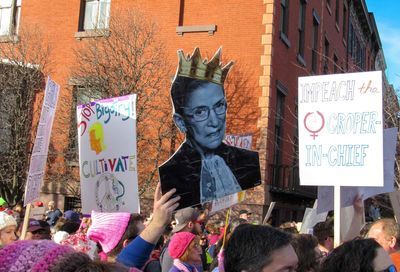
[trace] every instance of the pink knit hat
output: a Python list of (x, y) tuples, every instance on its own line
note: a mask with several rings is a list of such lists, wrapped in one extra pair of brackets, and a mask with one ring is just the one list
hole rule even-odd
[(88, 228), (87, 236), (92, 240), (100, 243), (104, 252), (108, 253), (117, 246), (121, 238), (125, 232), (129, 222), (131, 215), (130, 213), (122, 213), (124, 212), (116, 213), (104, 213), (92, 211), (92, 223), (89, 229)]
[(169, 244), (168, 249), (170, 255), (173, 259), (177, 259), (181, 257), (185, 252), (191, 243), (195, 238), (197, 236), (189, 232), (178, 232), (172, 236), (171, 240)]
[(25, 271), (40, 272), (48, 272), (63, 258), (68, 254), (74, 252), (72, 248), (68, 246), (59, 245), (50, 240), (26, 240), (22, 241), (17, 241), (12, 243), (0, 250), (0, 271), (27, 272)]

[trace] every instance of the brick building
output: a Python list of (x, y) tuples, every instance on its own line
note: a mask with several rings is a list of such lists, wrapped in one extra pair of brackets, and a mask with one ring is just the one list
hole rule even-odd
[[(297, 147), (297, 80), (298, 76), (372, 70), (386, 67), (375, 64), (384, 62), (382, 50), (373, 15), (368, 11), (364, 0), (325, 0), (321, 1), (307, 0), (260, 0), (249, 3), (238, 0), (224, 2), (184, 1), (73, 0), (68, 3), (48, 0), (7, 0), (5, 6), (0, 6), (1, 18), (0, 32), (0, 47), (23, 39), (20, 28), (39, 28), (46, 34), (42, 39), (52, 47), (52, 78), (62, 86), (61, 95), (64, 99), (56, 116), (55, 131), (64, 131), (53, 136), (54, 150), (60, 154), (71, 141), (70, 128), (57, 121), (64, 116), (75, 115), (70, 106), (74, 103), (74, 93), (79, 91), (79, 79), (73, 78), (71, 70), (76, 62), (76, 50), (93, 39), (105, 39), (113, 35), (113, 30), (109, 23), (110, 18), (116, 18), (125, 10), (134, 9), (139, 10), (158, 26), (155, 36), (163, 45), (168, 63), (174, 68), (177, 60), (176, 49), (182, 49), (190, 53), (197, 45), (208, 58), (222, 44), (224, 60), (232, 59), (237, 62), (229, 79), (242, 87), (236, 91), (246, 99), (246, 108), (234, 113), (249, 118), (240, 126), (228, 127), (228, 133), (234, 135), (251, 135), (253, 149), (258, 150), (260, 155), (263, 184), (247, 194), (247, 199), (242, 207), (249, 207), (261, 219), (272, 200), (277, 202), (273, 215), (276, 224), (288, 220), (301, 220), (304, 208), (311, 205), (316, 197), (316, 188), (299, 186)], [(49, 175), (43, 187), (43, 199), (57, 199), (59, 206), (68, 208), (73, 198), (69, 197), (64, 202), (65, 187), (52, 183)], [(75, 160), (59, 155), (52, 161), (61, 161), (76, 169)], [(175, 150), (179, 144), (172, 139), (166, 149)], [(160, 93), (167, 97), (168, 89)], [(160, 163), (169, 155), (163, 154)], [(169, 79), (174, 73), (173, 69), (169, 74)], [(233, 125), (236, 117), (232, 115)]]

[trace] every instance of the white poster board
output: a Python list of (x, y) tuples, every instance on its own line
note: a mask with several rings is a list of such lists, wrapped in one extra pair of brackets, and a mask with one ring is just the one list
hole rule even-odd
[(31, 203), (40, 197), (40, 191), (45, 172), (51, 132), (58, 99), (60, 86), (49, 77), (48, 76), (46, 84), (43, 104), (40, 117), (31, 157), (24, 198), (24, 205)]
[(316, 224), (320, 222), (324, 222), (327, 218), (328, 212), (317, 214), (317, 209), (316, 209), (318, 201), (319, 200), (315, 200), (313, 208), (306, 208), (301, 226), (300, 233), (309, 234), (313, 234), (313, 228)]
[(211, 206), (210, 214), (213, 214), (221, 210), (228, 208), (241, 202), (245, 199), (245, 192), (247, 191), (243, 191), (223, 197), (215, 200), (210, 203), (212, 203)]
[(250, 134), (237, 135), (227, 134), (225, 137), (224, 142), (229, 145), (245, 149), (251, 150), (252, 144), (252, 135)]
[(81, 185), (82, 213), (89, 213), (93, 210), (103, 212), (127, 212), (134, 213), (139, 211), (139, 206), (137, 172), (136, 127), (136, 95), (129, 95), (125, 96), (95, 101), (84, 105), (77, 106), (78, 133), (79, 145), (79, 158)]
[(298, 116), (299, 140), (300, 185), (351, 186), (383, 186), (383, 161), (382, 86), (382, 75), (381, 71), (301, 77), (298, 82), (298, 94), (299, 112)]
[[(358, 195), (363, 200), (379, 194), (391, 192), (394, 190), (394, 180), (395, 176), (394, 169), (394, 164), (396, 151), (397, 137), (397, 128), (384, 129), (384, 146), (383, 150), (384, 164), (384, 187), (341, 187), (341, 208), (353, 205), (354, 200)], [(318, 186), (318, 213), (333, 210), (333, 187), (329, 186)]]

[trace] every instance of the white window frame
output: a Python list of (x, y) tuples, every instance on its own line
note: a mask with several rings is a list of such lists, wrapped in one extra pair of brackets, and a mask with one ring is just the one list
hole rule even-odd
[(99, 29), (108, 29), (109, 27), (110, 10), (111, 0), (84, 0), (84, 8), (83, 31), (87, 31)]
[(21, 4), (22, 0), (1, 0), (0, 3), (0, 36), (9, 36), (17, 34), (19, 29), (21, 9)]

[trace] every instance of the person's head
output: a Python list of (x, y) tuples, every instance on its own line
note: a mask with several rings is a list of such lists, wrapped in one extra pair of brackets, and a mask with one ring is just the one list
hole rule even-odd
[(290, 242), (290, 235), (281, 231), (268, 226), (254, 225), (248, 224), (244, 224), (237, 227), (228, 241), (226, 246), (224, 263), (225, 271), (238, 272), (246, 271), (250, 272), (263, 271), (261, 272), (290, 271), (295, 271), (298, 262), (298, 258)]
[(252, 213), (246, 210), (240, 210), (239, 213), (239, 218), (243, 219), (248, 221), (249, 220)]
[(47, 205), (49, 211), (50, 210), (54, 210), (55, 208), (55, 202), (53, 201), (49, 201)]
[(201, 152), (205, 152), (214, 150), (221, 144), (225, 134), (227, 105), (223, 85), (228, 72), (233, 63), (231, 62), (221, 68), (220, 60), (221, 52), (220, 48), (210, 61), (203, 60), (200, 53), (200, 51), (197, 47), (190, 58), (186, 58), (182, 50), (178, 51), (179, 61), (177, 72), (171, 87), (171, 94), (174, 111), (174, 120), (180, 131), (186, 134), (186, 137), (195, 148)]
[(200, 241), (199, 237), (192, 233), (188, 232), (178, 232), (172, 236), (171, 240), (169, 244), (168, 249), (170, 256), (174, 259), (178, 259), (185, 263), (192, 265), (201, 262), (201, 258), (202, 250), (200, 245)]
[(286, 232), (294, 234), (298, 234), (300, 232), (297, 230), (296, 223), (294, 222), (284, 222), (286, 223), (282, 223), (279, 227), (281, 230)]
[(80, 214), (71, 210), (66, 210), (68, 211), (65, 211), (63, 215), (65, 219), (70, 221), (79, 223), (80, 225), (81, 221), (80, 218)]
[(0, 211), (4, 211), (8, 206), (6, 200), (1, 197), (0, 198)]
[(41, 240), (45, 239), (50, 240), (51, 238), (51, 233), (50, 226), (47, 222), (42, 220), (30, 219), (27, 231), (26, 239), (29, 240)]
[(12, 216), (5, 212), (0, 212), (0, 246), (4, 246), (10, 244), (16, 240), (17, 238), (15, 232), (16, 234), (17, 227), (17, 223), (13, 216)]
[(89, 238), (101, 245), (103, 250), (108, 256), (112, 258), (116, 257), (125, 246), (133, 239), (140, 234), (144, 227), (143, 222), (143, 218), (139, 215), (122, 212), (116, 213), (103, 213), (92, 211), (92, 222), (87, 234)]
[(215, 150), (222, 142), (225, 136), (226, 120), (226, 115), (227, 105), (223, 86), (203, 80), (194, 79), (185, 77), (177, 77), (172, 85), (171, 91), (174, 103), (175, 112), (174, 115), (174, 121), (181, 132), (185, 133), (188, 140), (197, 148), (203, 151), (208, 151)]
[(298, 265), (297, 272), (315, 272), (319, 270), (320, 261), (322, 257), (322, 253), (320, 251), (318, 247), (318, 243), (317, 239), (313, 236), (309, 234), (297, 234), (292, 237), (291, 243), (298, 257), (299, 261)]
[(365, 272), (388, 271), (393, 271), (391, 270), (384, 270), (393, 265), (390, 257), (376, 241), (372, 239), (357, 239), (355, 240), (349, 241), (334, 249), (326, 258), (321, 267), (321, 272)]
[(398, 223), (393, 219), (385, 218), (386, 219), (381, 219), (374, 222), (371, 226), (366, 237), (375, 239), (382, 247), (386, 251), (390, 254), (398, 250), (400, 241), (400, 227)]
[(183, 232), (183, 231), (187, 232), (191, 232), (195, 234), (200, 234), (202, 231), (202, 225), (201, 227), (202, 222), (198, 220), (200, 213), (195, 209), (191, 207), (187, 207), (176, 212), (174, 218), (175, 218), (176, 224), (172, 230), (172, 233)]
[(329, 251), (333, 250), (334, 246), (334, 238), (333, 240), (334, 235), (333, 226), (333, 222), (330, 220), (326, 221), (317, 223), (313, 228), (313, 233), (316, 237), (318, 241), (318, 243), (328, 251)]
[(122, 266), (118, 264), (101, 263), (92, 261), (87, 254), (83, 253), (75, 252), (71, 246), (60, 245), (48, 240), (25, 240), (23, 241), (18, 241), (1, 249), (0, 254), (1, 271), (9, 271), (22, 272), (29, 271), (64, 272), (117, 272), (129, 272), (128, 268)]

